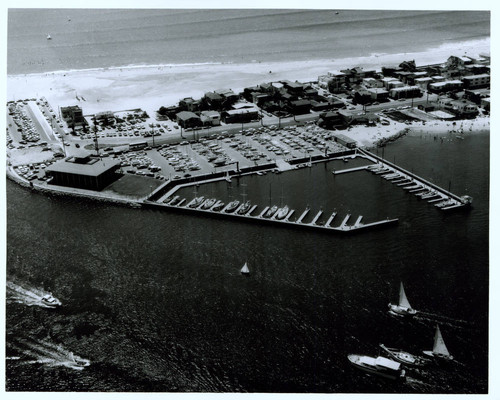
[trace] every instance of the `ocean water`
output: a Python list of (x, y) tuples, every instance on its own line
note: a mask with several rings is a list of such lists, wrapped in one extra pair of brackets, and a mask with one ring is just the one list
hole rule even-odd
[[(8, 74), (20, 74), (75, 69), (100, 68), (117, 66), (195, 63), (242, 63), (264, 61), (296, 61), (320, 59), (338, 59), (384, 53), (403, 53), (409, 51), (420, 51), (450, 42), (484, 38), (490, 36), (490, 12), (483, 11), (340, 10), (338, 14), (333, 10), (261, 10), (257, 9), (235, 10), (191, 10), (55, 9), (8, 9)], [(45, 39), (49, 33), (53, 40)]]
[[(489, 132), (457, 138), (453, 134), (436, 140), (430, 136), (408, 136), (384, 148), (384, 157), (458, 194), (470, 194), (474, 199), (472, 210), (446, 214), (365, 170), (333, 177), (331, 170), (354, 166), (355, 162), (333, 162), (283, 174), (233, 179), (231, 184), (201, 185), (196, 193), (214, 197), (248, 199), (261, 206), (284, 203), (299, 211), (309, 205), (312, 211), (338, 212), (337, 223), (347, 213), (372, 221), (388, 217), (400, 219), (397, 226), (348, 236), (146, 209), (132, 209), (103, 203), (37, 194), (7, 181), (7, 236), (6, 389), (10, 391), (153, 391), (347, 393), (486, 393), (488, 382), (488, 284)], [(365, 375), (348, 365), (348, 353), (376, 355), (379, 342), (416, 353), (431, 349), (436, 322), (440, 325), (447, 346), (457, 361), (448, 366), (408, 371), (408, 381), (400, 384)], [(386, 304), (397, 299), (399, 282), (403, 280), (410, 303), (422, 313), (410, 321), (389, 316)], [(63, 308), (55, 310), (39, 307), (33, 299), (48, 291), (62, 300)], [(74, 355), (90, 361), (89, 367), (77, 369), (72, 361)], [(252, 274), (246, 278), (238, 272), (247, 261)], [(188, 199), (194, 196), (192, 188), (183, 192)]]

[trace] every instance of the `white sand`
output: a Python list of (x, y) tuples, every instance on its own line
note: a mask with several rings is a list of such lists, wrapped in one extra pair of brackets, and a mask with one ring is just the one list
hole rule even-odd
[[(331, 70), (337, 70), (357, 66), (378, 69), (385, 65), (396, 65), (406, 60), (415, 60), (418, 65), (442, 63), (451, 55), (490, 53), (490, 39), (485, 39), (458, 43), (451, 43), (422, 53), (385, 54), (356, 58), (337, 60), (314, 60), (302, 62), (190, 65), (136, 67), (58, 72), (43, 74), (36, 74), (9, 76), (7, 80), (7, 100), (20, 99), (45, 96), (55, 110), (59, 107), (78, 104), (83, 108), (84, 114), (91, 114), (102, 111), (117, 111), (136, 108), (141, 108), (151, 115), (161, 106), (175, 105), (181, 99), (189, 96), (200, 98), (205, 92), (225, 88), (230, 88), (237, 92), (248, 86), (254, 86), (261, 83), (285, 79), (304, 82), (311, 81)], [(394, 124), (389, 127), (369, 128), (355, 128), (347, 133), (364, 145), (368, 145), (383, 136), (389, 136), (408, 126), (404, 124)], [(76, 95), (86, 99), (78, 102)]]

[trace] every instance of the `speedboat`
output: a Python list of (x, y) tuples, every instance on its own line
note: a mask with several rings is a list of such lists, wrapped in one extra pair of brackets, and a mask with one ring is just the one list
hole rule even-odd
[(225, 211), (225, 212), (229, 213), (234, 212), (239, 205), (241, 203), (237, 200), (233, 200), (235, 201), (230, 202), (227, 207)]
[(278, 208), (275, 204), (274, 206), (270, 207), (266, 213), (264, 215), (265, 218), (269, 218), (271, 217), (277, 212)]
[(46, 307), (55, 308), (61, 306), (62, 304), (59, 300), (50, 294), (45, 294), (41, 299), (41, 303), (45, 305)]
[(225, 203), (219, 200), (218, 200), (212, 208), (213, 211), (220, 211), (224, 205)]
[(399, 362), (380, 356), (376, 358), (363, 355), (349, 354), (348, 359), (353, 366), (365, 372), (375, 375), (394, 380), (399, 379), (404, 379), (406, 373)]
[(399, 299), (398, 304), (393, 304), (389, 303), (389, 313), (396, 316), (413, 316), (418, 312), (412, 308), (407, 298), (404, 289), (402, 281), (400, 284)]
[(194, 208), (195, 208), (201, 205), (205, 199), (204, 196), (200, 196), (200, 197), (195, 198), (191, 204), (190, 203), (189, 207)]
[(206, 210), (209, 209), (214, 206), (217, 200), (214, 198), (210, 199), (207, 199), (203, 204), (201, 208)]
[(286, 217), (289, 211), (289, 210), (288, 206), (284, 206), (277, 211), (276, 215), (276, 219), (282, 220), (283, 219)]
[(405, 351), (398, 349), (386, 347), (385, 345), (379, 343), (379, 347), (392, 359), (402, 364), (409, 366), (422, 366), (426, 364), (426, 360), (420, 357), (411, 354)]
[(242, 206), (238, 209), (237, 213), (241, 215), (246, 214), (249, 210), (251, 206), (251, 205), (250, 201), (246, 201), (245, 203), (241, 205)]
[(438, 325), (436, 325), (436, 329), (434, 339), (433, 349), (430, 351), (423, 351), (423, 354), (433, 359), (438, 360), (450, 361), (453, 360), (453, 356), (449, 352), (445, 344), (440, 330)]

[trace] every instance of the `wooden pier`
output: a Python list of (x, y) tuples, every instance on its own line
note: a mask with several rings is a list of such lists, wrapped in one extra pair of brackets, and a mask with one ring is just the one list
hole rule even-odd
[(278, 224), (282, 226), (291, 227), (310, 228), (323, 231), (350, 233), (354, 233), (363, 230), (376, 228), (393, 225), (398, 223), (398, 219), (388, 219), (365, 224), (361, 223), (362, 216), (358, 217), (354, 225), (348, 225), (347, 223), (351, 215), (347, 215), (339, 226), (332, 227), (331, 223), (337, 214), (334, 211), (324, 225), (316, 223), (323, 213), (322, 209), (318, 212), (310, 223), (302, 223), (303, 218), (309, 213), (310, 209), (308, 208), (304, 211), (296, 221), (291, 221), (290, 218), (296, 210), (291, 210), (284, 219), (268, 218), (264, 217), (265, 213), (269, 210), (270, 206), (266, 206), (258, 215), (251, 215), (259, 205), (254, 205), (246, 214), (240, 214), (235, 211), (226, 213), (227, 205), (220, 211), (216, 211), (209, 209), (205, 209), (198, 207), (188, 207), (193, 203), (194, 199), (188, 202), (186, 206), (180, 206), (179, 204), (184, 203), (186, 199), (182, 199), (178, 205), (171, 205), (161, 202), (157, 202), (146, 200), (143, 202), (143, 206), (152, 208), (174, 210), (182, 212), (225, 218), (233, 218), (245, 221), (271, 223)]
[[(427, 199), (429, 203), (437, 202), (436, 206), (443, 211), (459, 209), (465, 207), (469, 207), (472, 199), (467, 196), (460, 197), (416, 175), (365, 150), (358, 149), (359, 153), (375, 164), (370, 166), (334, 171), (335, 174), (345, 173), (363, 169), (370, 171), (374, 174), (380, 175), (385, 179), (420, 198)], [(430, 200), (435, 197), (439, 199)]]

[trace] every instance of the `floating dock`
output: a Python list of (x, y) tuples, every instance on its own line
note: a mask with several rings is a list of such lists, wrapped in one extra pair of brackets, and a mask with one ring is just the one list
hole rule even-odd
[(217, 217), (224, 217), (233, 218), (245, 221), (270, 223), (279, 224), (283, 226), (289, 227), (310, 228), (323, 231), (351, 233), (359, 232), (360, 230), (364, 230), (394, 225), (398, 223), (398, 219), (388, 219), (365, 224), (361, 223), (362, 216), (358, 217), (355, 224), (351, 225), (346, 225), (351, 215), (347, 215), (339, 226), (333, 227), (330, 225), (337, 213), (333, 212), (327, 221), (324, 225), (316, 223), (323, 213), (322, 210), (318, 212), (310, 223), (303, 223), (302, 220), (309, 212), (309, 208), (303, 211), (299, 218), (295, 222), (289, 219), (296, 210), (291, 210), (284, 219), (267, 218), (263, 216), (271, 208), (267, 205), (261, 212), (256, 215), (251, 215), (259, 205), (255, 205), (245, 214), (239, 214), (234, 211), (230, 213), (226, 212), (227, 205), (220, 211), (216, 211), (209, 209), (190, 207), (193, 203), (195, 199), (188, 202), (185, 206), (179, 205), (186, 202), (184, 198), (176, 205), (171, 205), (161, 202), (157, 202), (146, 200), (143, 202), (143, 206), (192, 213)]
[(460, 197), (400, 167), (381, 158), (366, 150), (358, 149), (359, 154), (372, 161), (373, 165), (342, 170), (338, 171), (334, 171), (334, 174), (346, 173), (364, 169), (374, 174), (379, 175), (407, 191), (415, 195), (419, 198), (425, 199), (430, 203), (436, 203), (435, 206), (444, 211), (460, 209), (461, 208), (470, 207), (472, 199), (468, 196), (464, 196)]

